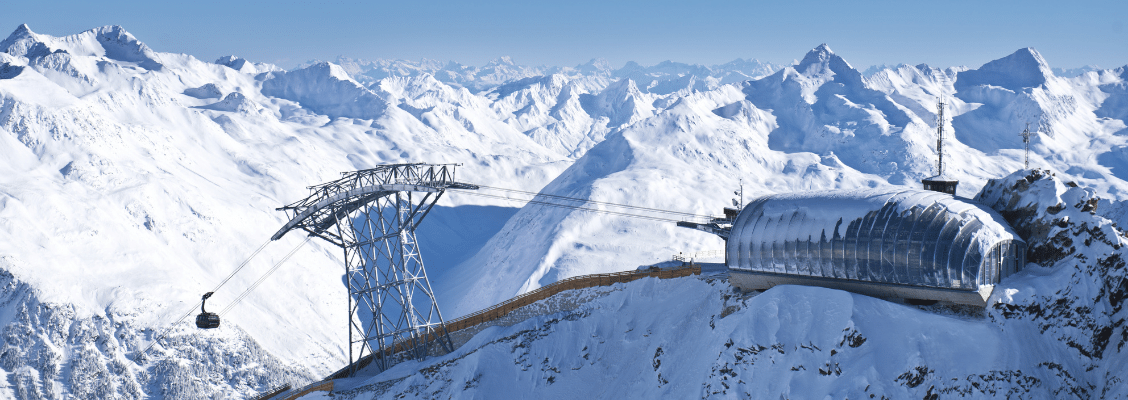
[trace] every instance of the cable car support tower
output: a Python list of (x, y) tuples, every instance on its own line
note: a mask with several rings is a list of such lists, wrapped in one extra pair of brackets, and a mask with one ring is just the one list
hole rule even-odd
[(349, 365), (368, 355), (382, 372), (403, 359), (423, 359), (431, 350), (454, 351), (427, 276), (415, 233), (420, 224), (447, 189), (477, 190), (478, 186), (455, 181), (455, 164), (417, 164), (382, 165), (372, 169), (342, 173), (341, 179), (310, 187), (310, 196), (279, 209), (291, 219), (270, 239), (277, 240), (292, 230), (302, 230), (342, 248), (344, 252), (349, 303)]

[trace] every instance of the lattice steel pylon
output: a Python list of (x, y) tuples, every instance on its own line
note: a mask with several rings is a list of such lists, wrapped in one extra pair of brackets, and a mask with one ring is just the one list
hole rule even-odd
[(286, 212), (290, 219), (271, 239), (278, 240), (291, 230), (300, 229), (336, 245), (344, 250), (347, 283), (349, 294), (349, 356), (351, 365), (369, 354), (382, 372), (402, 359), (422, 358), (436, 345), (449, 352), (453, 350), (443, 319), (427, 277), (415, 231), (447, 188), (474, 190), (478, 186), (454, 181), (455, 164), (398, 164), (378, 166), (372, 169), (342, 173), (341, 179), (310, 187), (311, 196), (278, 209)]
[(1028, 121), (1023, 132), (1019, 133), (1023, 138), (1025, 149), (1024, 165), (1024, 169), (1029, 169), (1029, 146), (1031, 137), (1039, 133), (1038, 131), (1032, 132), (1028, 130), (1030, 125)]
[(944, 126), (945, 122), (944, 111), (946, 105), (943, 100), (943, 96), (941, 95), (937, 104), (937, 147), (936, 147), (938, 156), (937, 171), (936, 176), (940, 177), (944, 175), (943, 160), (943, 154)]

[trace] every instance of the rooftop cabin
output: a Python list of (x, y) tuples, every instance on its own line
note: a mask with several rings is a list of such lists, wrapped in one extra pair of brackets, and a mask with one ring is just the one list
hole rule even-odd
[(1022, 269), (1027, 245), (996, 211), (974, 201), (934, 191), (902, 188), (878, 188), (874, 189), (823, 191), (765, 196), (752, 201), (737, 215), (727, 236), (726, 259), (732, 285), (748, 290), (764, 290), (782, 283), (830, 287), (883, 298), (935, 301), (984, 306), (996, 282)]
[(923, 190), (928, 190), (955, 195), (959, 181), (955, 178), (943, 175), (937, 175), (933, 177), (922, 179)]

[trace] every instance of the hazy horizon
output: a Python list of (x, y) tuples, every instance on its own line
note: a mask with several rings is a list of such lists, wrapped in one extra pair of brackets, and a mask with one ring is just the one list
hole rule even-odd
[(157, 51), (189, 54), (209, 62), (227, 54), (290, 68), (312, 60), (359, 59), (439, 60), (478, 66), (507, 55), (517, 64), (570, 67), (603, 58), (615, 69), (632, 60), (647, 67), (667, 60), (687, 64), (716, 65), (742, 58), (787, 65), (823, 42), (861, 71), (875, 65), (926, 64), (936, 67), (977, 66), (1030, 46), (1040, 51), (1052, 67), (1067, 69), (1093, 65), (1112, 69), (1128, 64), (1128, 32), (1122, 17), (1128, 14), (1128, 3), (1105, 0), (1090, 0), (1066, 5), (1051, 1), (982, 3), (961, 0), (939, 6), (882, 0), (863, 4), (813, 1), (787, 3), (710, 1), (689, 6), (673, 2), (622, 2), (608, 5), (594, 2), (553, 3), (549, 4), (508, 1), (474, 4), (445, 1), (424, 6), (385, 2), (339, 2), (317, 5), (294, 1), (241, 3), (199, 2), (190, 7), (130, 1), (97, 4), (71, 1), (26, 2), (8, 5), (0, 20), (0, 29), (11, 31), (25, 22), (34, 32), (64, 37), (104, 25), (120, 25)]

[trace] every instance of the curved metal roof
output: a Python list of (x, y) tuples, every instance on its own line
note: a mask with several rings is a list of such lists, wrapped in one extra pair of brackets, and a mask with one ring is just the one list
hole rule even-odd
[(747, 204), (736, 218), (726, 245), (726, 263), (733, 269), (946, 288), (975, 289), (979, 286), (996, 283), (1002, 278), (1022, 268), (1025, 243), (996, 211), (972, 200), (932, 191), (894, 187), (854, 190), (838, 190), (771, 195), (759, 198)]

